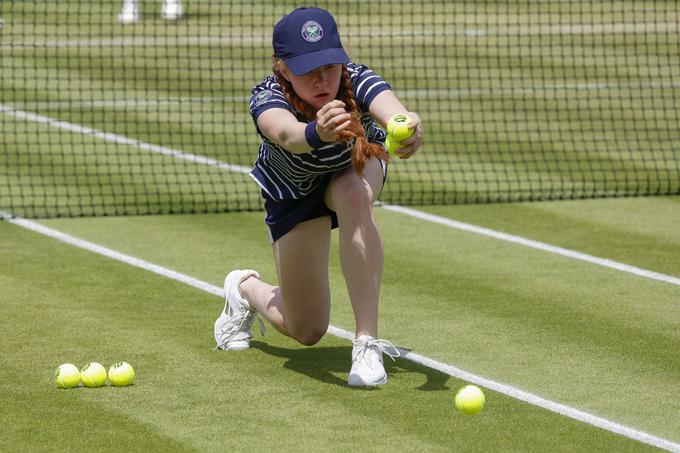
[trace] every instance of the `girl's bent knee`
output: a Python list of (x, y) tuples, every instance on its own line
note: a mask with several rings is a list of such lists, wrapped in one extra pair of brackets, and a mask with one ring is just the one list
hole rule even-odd
[(314, 345), (320, 341), (325, 334), (327, 330), (327, 326), (322, 328), (311, 328), (301, 329), (300, 331), (292, 332), (291, 336), (297, 341), (302, 344), (306, 346), (310, 346)]

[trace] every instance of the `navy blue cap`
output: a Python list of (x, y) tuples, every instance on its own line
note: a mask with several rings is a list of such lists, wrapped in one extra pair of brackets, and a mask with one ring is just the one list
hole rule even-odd
[(283, 17), (274, 27), (273, 38), (274, 56), (283, 59), (293, 74), (300, 76), (327, 64), (348, 64), (350, 60), (343, 48), (334, 18), (328, 11), (318, 8), (308, 8), (302, 7), (294, 10), (289, 14)]

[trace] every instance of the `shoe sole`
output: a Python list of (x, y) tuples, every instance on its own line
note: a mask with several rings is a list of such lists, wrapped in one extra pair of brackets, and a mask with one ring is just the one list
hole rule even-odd
[(220, 347), (220, 349), (227, 351), (240, 351), (244, 350), (249, 349), (249, 342), (238, 341), (236, 342), (231, 342), (227, 343), (224, 347)]
[(359, 377), (350, 376), (348, 379), (348, 384), (353, 387), (371, 387), (381, 385), (387, 384), (387, 376), (384, 376), (380, 381), (373, 383), (368, 383)]

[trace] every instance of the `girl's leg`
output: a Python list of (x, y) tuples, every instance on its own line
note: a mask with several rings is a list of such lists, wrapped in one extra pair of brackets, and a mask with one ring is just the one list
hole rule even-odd
[(383, 265), (383, 244), (379, 234), (376, 221), (373, 214), (372, 205), (380, 193), (383, 183), (383, 171), (380, 161), (373, 157), (366, 165), (362, 177), (352, 167), (335, 176), (326, 193), (325, 201), (328, 206), (337, 213), (339, 225), (340, 259), (356, 321), (356, 338), (365, 335), (378, 339), (378, 304)]
[(278, 276), (279, 286), (275, 287), (255, 278), (249, 278), (240, 285), (241, 293), (255, 311), (260, 314), (280, 332), (295, 339), (306, 346), (317, 343), (327, 330), (330, 318), (330, 293), (328, 277), (328, 267), (330, 243), (330, 217), (320, 217), (299, 224), (288, 233), (274, 243), (273, 248)]

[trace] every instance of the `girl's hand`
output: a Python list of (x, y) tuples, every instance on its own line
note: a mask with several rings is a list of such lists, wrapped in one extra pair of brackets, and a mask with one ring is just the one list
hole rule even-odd
[(423, 131), (422, 122), (418, 114), (414, 112), (407, 112), (407, 115), (411, 118), (411, 122), (407, 125), (410, 129), (414, 129), (414, 133), (407, 139), (401, 141), (402, 147), (397, 150), (396, 155), (401, 159), (408, 159), (419, 149), (422, 144)]
[(317, 113), (317, 121), (316, 130), (321, 140), (325, 142), (332, 142), (336, 141), (337, 134), (349, 126), (351, 115), (345, 109), (345, 102), (336, 99), (324, 105)]

